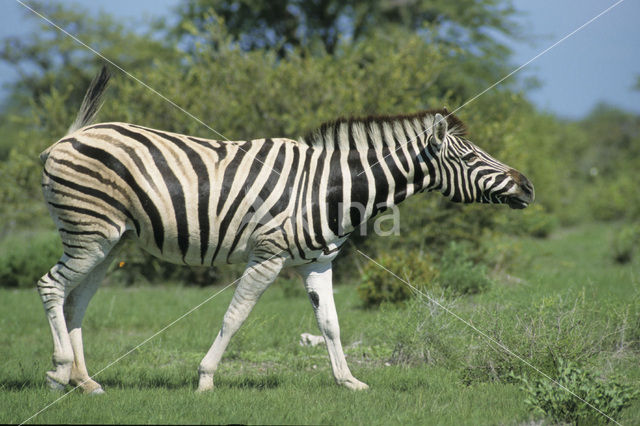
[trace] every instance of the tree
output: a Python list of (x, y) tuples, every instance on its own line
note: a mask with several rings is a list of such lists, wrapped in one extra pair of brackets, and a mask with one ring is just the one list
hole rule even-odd
[[(14, 109), (18, 107), (30, 107), (32, 101), (37, 102), (54, 88), (59, 91), (71, 90), (70, 98), (71, 102), (81, 101), (85, 89), (93, 76), (94, 71), (105, 61), (30, 11), (25, 8), (25, 18), (39, 22), (39, 29), (26, 37), (8, 37), (3, 40), (0, 49), (0, 60), (11, 64), (19, 73), (19, 80), (13, 88), (8, 102)], [(70, 7), (55, 3), (31, 1), (29, 6), (46, 16), (53, 22), (125, 69), (131, 72), (150, 66), (154, 63), (168, 61), (176, 57), (176, 49), (153, 36), (153, 31), (158, 28), (150, 27), (146, 33), (140, 33), (122, 24), (108, 14), (103, 13), (96, 17), (89, 10), (78, 7)]]
[[(228, 6), (226, 22), (203, 2), (194, 0), (181, 9), (179, 27), (155, 26), (137, 32), (104, 14), (94, 19), (89, 13), (55, 5), (35, 6), (61, 25), (231, 140), (272, 136), (297, 137), (338, 116), (412, 112), (431, 107), (449, 106), (451, 110), (492, 82), (506, 62), (501, 56), (482, 56), (497, 42), (487, 35), (491, 28), (508, 30), (509, 8), (492, 13), (499, 0), (463, 1), (467, 8), (442, 1), (397, 3), (312, 1), (306, 2), (212, 2)], [(55, 29), (45, 24), (41, 32), (26, 40), (5, 39), (0, 58), (22, 68), (22, 78), (14, 92), (10, 121), (18, 124), (0, 143), (0, 210), (6, 230), (33, 227), (34, 218), (51, 227), (39, 194), (42, 169), (37, 154), (63, 134), (73, 119), (88, 81), (101, 60)], [(562, 143), (576, 138), (556, 118), (540, 114), (510, 86), (489, 92), (465, 108), (460, 117), (469, 124), (471, 139), (506, 162), (518, 167), (534, 181), (541, 202), (548, 211), (560, 212), (560, 196), (568, 192), (559, 184), (571, 168), (553, 167), (557, 164), (571, 164)], [(367, 239), (371, 253), (392, 246), (441, 250), (451, 238), (473, 238), (477, 244), (485, 233), (506, 223), (519, 232), (530, 228), (519, 226), (521, 216), (506, 216), (504, 209), (455, 206), (436, 194), (413, 199), (403, 206), (403, 226), (414, 231), (394, 240)], [(116, 72), (99, 119), (132, 122), (151, 127), (212, 138), (221, 138), (132, 79)], [(277, 10), (289, 12), (290, 18), (276, 22)], [(146, 257), (138, 264), (153, 268), (158, 265)], [(530, 214), (547, 215), (542, 207)], [(324, 10), (315, 14), (313, 7)]]
[[(438, 94), (442, 99), (452, 97), (459, 103), (470, 98), (508, 72), (507, 61), (510, 50), (495, 36), (515, 37), (520, 29), (513, 19), (515, 12), (510, 0), (463, 0), (454, 2), (447, 0), (377, 0), (364, 2), (353, 0), (191, 0), (177, 10), (181, 20), (172, 33), (188, 51), (195, 52), (197, 46), (208, 41), (204, 28), (220, 19), (236, 45), (246, 51), (260, 49), (273, 50), (280, 59), (295, 48), (312, 55), (322, 50), (333, 56), (344, 54), (341, 49), (377, 34), (387, 34), (397, 29), (418, 35), (448, 58), (448, 72), (442, 74), (434, 85), (441, 89)], [(424, 61), (424, 67), (431, 67), (430, 63)], [(514, 80), (505, 83), (513, 87)]]
[(398, 26), (414, 32), (428, 29), (434, 32), (436, 41), (467, 49), (472, 47), (485, 53), (498, 47), (505, 52), (505, 48), (492, 37), (491, 32), (496, 31), (507, 36), (514, 36), (518, 27), (511, 18), (515, 12), (509, 1), (497, 0), (464, 0), (453, 2), (446, 0), (377, 0), (364, 2), (353, 0), (237, 0), (191, 0), (179, 9), (182, 22), (187, 22), (201, 29), (211, 16), (207, 13), (212, 10), (223, 19), (229, 31), (236, 39), (241, 47), (246, 50), (261, 48), (277, 49), (281, 55), (289, 48), (309, 46), (313, 41), (320, 41), (328, 53), (335, 53), (340, 37), (348, 37), (354, 42), (370, 35), (372, 31), (392, 26)]

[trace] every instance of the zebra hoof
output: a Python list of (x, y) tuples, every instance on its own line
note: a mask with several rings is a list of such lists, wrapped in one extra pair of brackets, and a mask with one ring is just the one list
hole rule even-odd
[(100, 387), (99, 387), (89, 392), (89, 395), (100, 395), (105, 394), (105, 391)]
[(197, 393), (201, 393), (209, 391), (213, 389), (214, 389), (213, 377), (213, 373), (200, 373), (199, 382), (199, 383), (198, 387), (196, 391)]
[(367, 384), (360, 381), (353, 377), (339, 383), (341, 385), (351, 390), (358, 391), (362, 390), (366, 390), (370, 387)]
[(102, 389), (100, 384), (91, 379), (88, 376), (85, 380), (79, 379), (69, 381), (72, 385), (76, 385), (86, 394), (99, 394), (104, 393), (103, 389)]
[(66, 385), (60, 383), (48, 375), (47, 374), (46, 379), (48, 385), (51, 390), (57, 392), (61, 392), (65, 390)]

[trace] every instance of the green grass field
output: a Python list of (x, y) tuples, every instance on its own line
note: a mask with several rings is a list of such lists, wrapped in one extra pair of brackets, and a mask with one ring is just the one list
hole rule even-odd
[[(92, 301), (84, 323), (85, 351), (90, 374), (105, 387), (106, 395), (92, 397), (73, 392), (29, 420), (36, 423), (224, 423), (355, 424), (525, 424), (542, 418), (531, 412), (524, 401), (525, 394), (517, 380), (508, 378), (507, 371), (537, 377), (531, 370), (425, 299), (417, 299), (402, 307), (383, 306), (380, 310), (363, 310), (353, 285), (336, 285), (336, 298), (347, 359), (355, 376), (372, 387), (366, 392), (350, 392), (333, 384), (325, 347), (301, 347), (298, 343), (301, 332), (318, 333), (311, 307), (303, 292), (291, 291), (292, 283), (280, 279), (265, 294), (248, 320), (231, 342), (216, 376), (214, 392), (196, 395), (197, 367), (217, 332), (233, 290), (227, 290), (126, 357), (95, 376), (97, 372), (218, 290), (174, 286), (121, 288), (116, 286), (102, 288)], [(612, 262), (609, 245), (612, 229), (604, 224), (560, 231), (546, 240), (512, 239), (501, 241), (520, 250), (510, 274), (496, 273), (495, 284), (487, 293), (443, 301), (447, 307), (546, 372), (557, 357), (571, 359), (605, 378), (616, 373), (624, 383), (640, 388), (640, 274), (640, 261), (621, 266)], [(43, 376), (49, 368), (52, 348), (50, 332), (36, 290), (0, 290), (0, 423), (22, 423), (63, 395), (48, 390)], [(615, 419), (623, 424), (640, 424), (640, 402), (638, 398)]]

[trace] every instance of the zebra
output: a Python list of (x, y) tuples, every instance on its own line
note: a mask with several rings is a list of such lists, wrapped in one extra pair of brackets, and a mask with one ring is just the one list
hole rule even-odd
[(419, 192), (438, 191), (455, 202), (502, 203), (519, 210), (534, 201), (534, 187), (523, 174), (496, 160), (465, 138), (465, 125), (445, 109), (429, 110), (410, 115), (339, 118), (298, 139), (274, 138), (239, 141), (212, 140), (118, 122), (91, 124), (100, 107), (109, 76), (105, 66), (91, 82), (77, 116), (66, 135), (39, 155), (43, 163), (42, 187), (44, 198), (62, 239), (63, 253), (60, 259), (36, 284), (52, 331), (54, 346), (52, 361), (55, 368), (45, 374), (50, 388), (61, 390), (68, 384), (80, 387), (87, 393), (104, 393), (102, 387), (89, 376), (84, 357), (81, 325), (88, 304), (124, 240), (136, 240), (143, 249), (164, 260), (185, 265), (212, 265), (242, 262), (246, 264), (217, 336), (198, 367), (198, 392), (214, 388), (214, 373), (231, 338), (245, 320), (259, 298), (283, 268), (294, 268), (301, 276), (327, 348), (335, 383), (354, 390), (369, 388), (353, 376), (345, 360), (332, 288), (332, 262), (356, 227), (382, 211)]

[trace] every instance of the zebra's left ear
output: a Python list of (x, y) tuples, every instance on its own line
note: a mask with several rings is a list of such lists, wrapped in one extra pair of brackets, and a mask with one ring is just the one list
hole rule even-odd
[(433, 131), (433, 138), (439, 147), (444, 140), (448, 128), (448, 124), (446, 118), (439, 113), (437, 113), (434, 118)]

